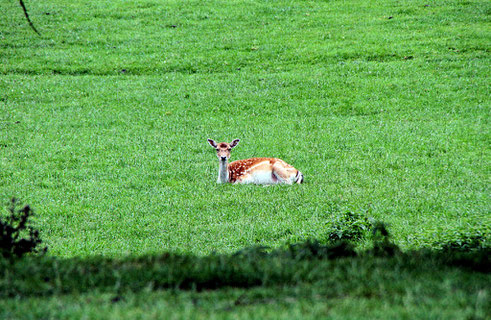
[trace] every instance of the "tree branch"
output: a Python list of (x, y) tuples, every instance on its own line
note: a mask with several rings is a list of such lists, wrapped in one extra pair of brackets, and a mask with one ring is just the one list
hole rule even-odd
[(20, 4), (22, 8), (26, 18), (30, 26), (33, 30), (35, 32), (40, 36), (42, 35), (37, 31), (37, 30), (31, 21), (28, 14), (27, 10), (23, 1), (24, 0), (19, 0)]

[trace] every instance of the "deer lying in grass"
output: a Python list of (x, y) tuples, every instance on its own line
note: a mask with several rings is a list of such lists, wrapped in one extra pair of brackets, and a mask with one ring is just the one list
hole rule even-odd
[(220, 162), (217, 183), (239, 183), (244, 184), (248, 183), (261, 184), (290, 184), (297, 183), (299, 184), (303, 182), (303, 174), (292, 166), (280, 159), (276, 158), (253, 158), (235, 161), (228, 163), (230, 156), (231, 149), (238, 145), (239, 139), (233, 140), (230, 144), (225, 142), (217, 143), (213, 139), (208, 139), (209, 144), (215, 149)]

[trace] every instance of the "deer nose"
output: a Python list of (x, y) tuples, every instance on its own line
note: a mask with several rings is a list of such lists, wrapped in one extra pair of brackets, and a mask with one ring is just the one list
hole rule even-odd
[(227, 157), (225, 156), (221, 156), (221, 160), (223, 160), (223, 161), (227, 159)]

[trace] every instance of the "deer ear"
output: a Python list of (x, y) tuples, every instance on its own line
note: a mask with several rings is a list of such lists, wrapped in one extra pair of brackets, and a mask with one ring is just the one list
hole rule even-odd
[(208, 143), (214, 148), (216, 149), (217, 147), (217, 145), (215, 141), (211, 139), (207, 139)]
[(231, 149), (232, 148), (236, 146), (238, 145), (236, 144), (238, 144), (240, 140), (238, 139), (233, 140), (230, 144)]

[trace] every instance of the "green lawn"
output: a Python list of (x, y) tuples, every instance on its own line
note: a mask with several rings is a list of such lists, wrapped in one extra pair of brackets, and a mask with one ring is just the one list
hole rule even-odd
[[(25, 1), (31, 18), (42, 36), (31, 31), (16, 0), (0, 2), (0, 43), (0, 204), (14, 196), (31, 205), (37, 214), (35, 221), (52, 259), (119, 258), (170, 253), (206, 256), (212, 253), (229, 254), (253, 245), (277, 247), (309, 239), (326, 240), (335, 220), (347, 212), (387, 223), (394, 242), (403, 250), (437, 249), (447, 243), (462, 243), (477, 237), (488, 248), (491, 230), (490, 172), (490, 17), (490, 1), (285, 1), (51, 1)], [(114, 318), (137, 310), (139, 298), (153, 311), (175, 307), (183, 319), (196, 299), (217, 299), (227, 307), (233, 288), (213, 293), (177, 292), (179, 302), (171, 302), (176, 293), (164, 291), (134, 292), (116, 308), (106, 300), (109, 293), (86, 292), (64, 296), (32, 297), (21, 305), (31, 304), (51, 310), (64, 302), (75, 319), (89, 308)], [(206, 138), (222, 141), (242, 140), (232, 154), (232, 160), (258, 156), (280, 157), (303, 172), (307, 183), (297, 186), (216, 185), (218, 161)], [(334, 305), (312, 296), (288, 292), (278, 300), (268, 297), (278, 290), (260, 287), (245, 291), (247, 296), (266, 289), (266, 303), (252, 304), (253, 315), (274, 305), (281, 317), (310, 312), (317, 318)], [(373, 317), (383, 318), (383, 310), (407, 318), (420, 318), (383, 299), (361, 298), (348, 289), (334, 303), (339, 316), (356, 305), (361, 318), (366, 310), (374, 310)], [(491, 294), (489, 287), (466, 291), (462, 299), (472, 304)], [(444, 297), (430, 303), (436, 319), (454, 297), (449, 289)], [(247, 317), (247, 312), (226, 311), (217, 312), (217, 317)], [(369, 248), (372, 241), (367, 236), (354, 242), (358, 251)], [(216, 309), (206, 307), (201, 317), (209, 319)], [(461, 319), (470, 315), (456, 304)], [(19, 302), (10, 297), (5, 303), (14, 306)], [(92, 301), (87, 308), (78, 301)], [(440, 276), (452, 282), (452, 274)]]

